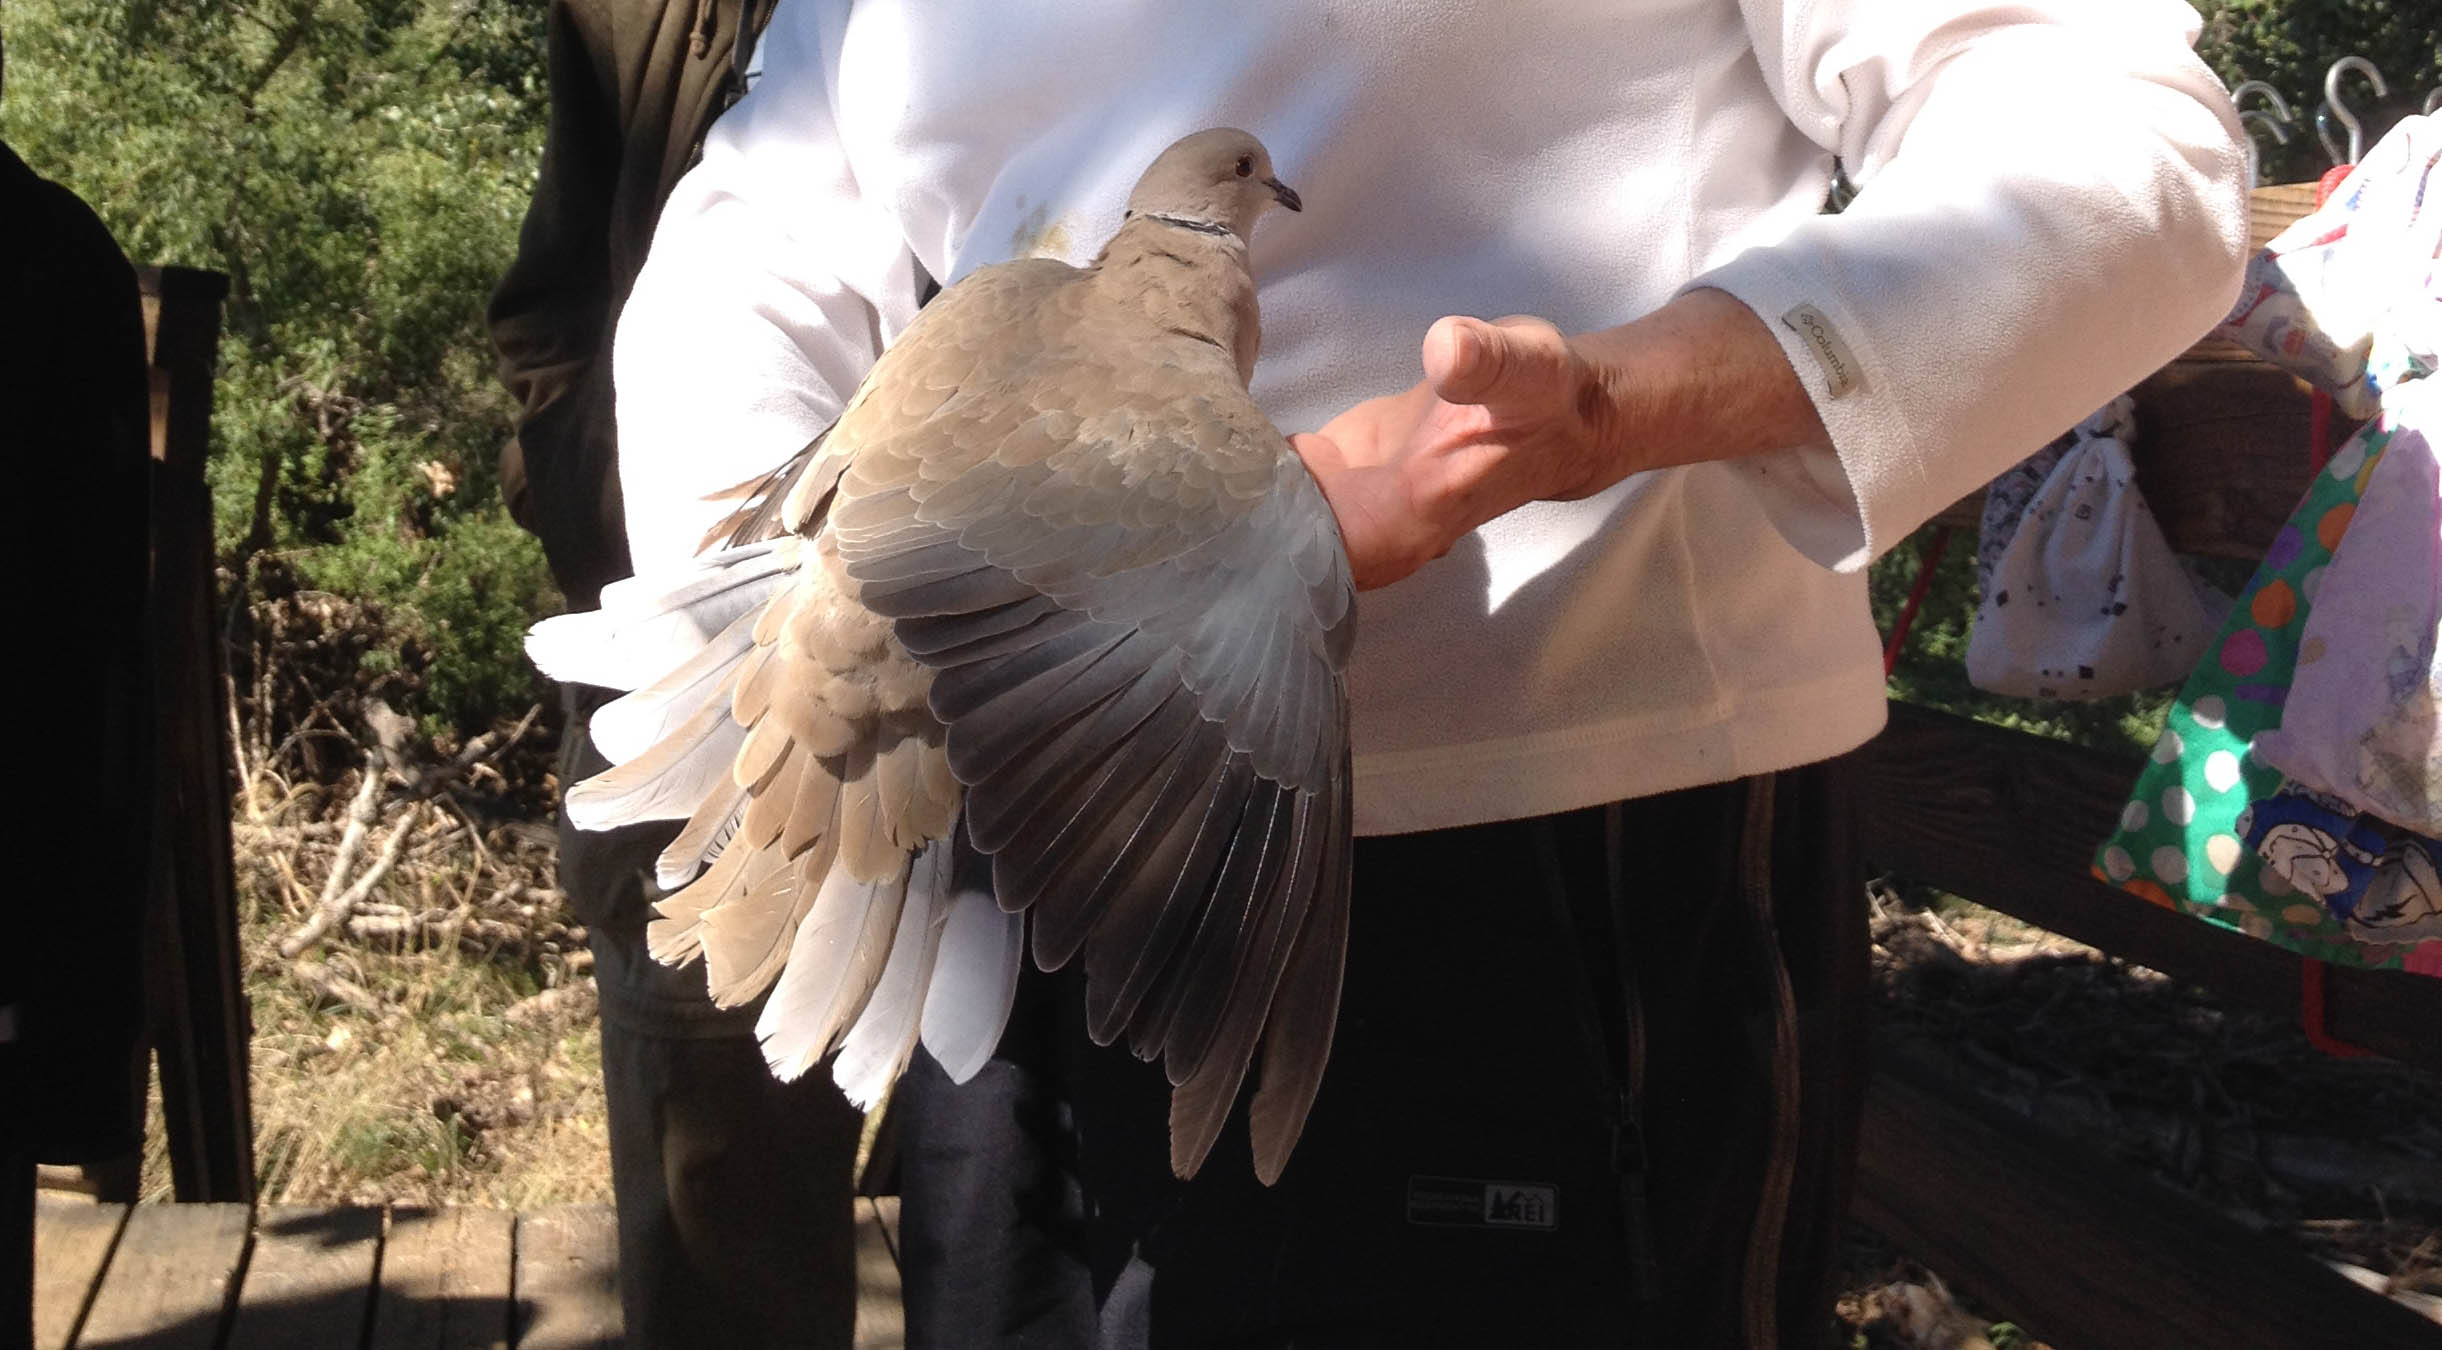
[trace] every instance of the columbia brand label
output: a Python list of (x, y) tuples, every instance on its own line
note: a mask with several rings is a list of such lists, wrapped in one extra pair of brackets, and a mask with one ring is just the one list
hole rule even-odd
[(1407, 1219), (1414, 1224), (1538, 1230), (1556, 1229), (1556, 1187), (1549, 1184), (1412, 1176), (1407, 1189)]
[(1862, 371), (1852, 350), (1822, 311), (1811, 305), (1799, 305), (1781, 316), (1781, 322), (1800, 337), (1823, 372), (1829, 397), (1838, 399), (1861, 387)]

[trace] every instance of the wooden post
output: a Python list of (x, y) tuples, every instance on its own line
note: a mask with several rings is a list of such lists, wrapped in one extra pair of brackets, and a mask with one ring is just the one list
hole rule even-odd
[(175, 1193), (180, 1201), (251, 1202), (255, 1195), (247, 1053), (250, 1028), (241, 982), (230, 831), (229, 750), (219, 710), (224, 672), (218, 634), (211, 499), (205, 476), (224, 275), (183, 268), (141, 268), (152, 394), (153, 656), (157, 694), (153, 886), (148, 917), (148, 988)]

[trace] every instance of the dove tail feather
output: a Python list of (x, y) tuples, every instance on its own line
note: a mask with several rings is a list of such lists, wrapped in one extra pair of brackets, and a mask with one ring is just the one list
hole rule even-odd
[(529, 630), (525, 648), (536, 666), (552, 679), (624, 690), (640, 689), (675, 671), (741, 615), (760, 608), (797, 567), (800, 541), (792, 536), (710, 554), (675, 572), (621, 580), (603, 589), (600, 609), (545, 619)]
[(569, 789), (564, 806), (571, 822), (587, 830), (668, 818), (691, 821), (655, 869), (664, 884), (682, 882), (720, 849), (738, 798), (729, 775), (748, 731), (729, 716), (733, 685), (755, 645), (754, 630), (797, 566), (799, 543), (792, 537), (721, 551), (672, 576), (627, 579), (604, 589), (602, 609), (544, 620), (527, 635), (528, 652), (543, 671), (554, 678), (632, 690), (595, 713), (592, 734), (615, 767)]
[(873, 880), (857, 880), (846, 866), (830, 866), (810, 908), (797, 928), (788, 956), (755, 1028), (770, 1069), (782, 1081), (795, 1081), (837, 1046), (841, 1034), (860, 1016), (878, 981), (900, 919), (908, 883), (908, 870), (903, 863), (895, 872)]
[(604, 704), (593, 715), (588, 728), (598, 750), (613, 763), (627, 762), (678, 730), (702, 707), (728, 701), (728, 692), (743, 661), (754, 649), (754, 627), (761, 605), (738, 616), (669, 673), (651, 683)]
[(730, 788), (730, 766), (746, 735), (719, 706), (705, 706), (670, 735), (638, 755), (568, 789), (562, 805), (570, 821), (582, 829), (597, 830), (655, 820), (687, 820), (708, 796)]
[(992, 896), (991, 859), (973, 850), (962, 828), (953, 828), (953, 893), (947, 900), (933, 978), (925, 994), (921, 1017), (921, 1041), (954, 1083), (968, 1082), (992, 1056), (1007, 1025), (1024, 959), (1024, 916), (1003, 911)]
[(666, 890), (677, 890), (721, 856), (742, 822), (747, 793), (734, 787), (729, 793), (708, 797), (656, 860), (656, 883)]
[(648, 952), (654, 959), (668, 965), (682, 965), (702, 954), (702, 918), (728, 895), (747, 856), (741, 851), (726, 853), (693, 882), (656, 902), (653, 908), (658, 917), (647, 924)]
[(843, 1040), (831, 1072), (850, 1102), (868, 1111), (880, 1101), (907, 1064), (918, 1041), (922, 1011), (933, 979), (937, 952), (953, 896), (950, 841), (937, 838), (913, 862), (889, 956), (865, 1006)]

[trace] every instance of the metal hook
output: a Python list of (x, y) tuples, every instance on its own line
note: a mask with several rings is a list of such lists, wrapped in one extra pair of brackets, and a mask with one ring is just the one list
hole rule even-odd
[[(2325, 97), (2334, 117), (2349, 131), (2349, 156), (2343, 163), (2356, 164), (2363, 153), (2363, 125), (2339, 97), (2339, 86), (2342, 75), (2352, 70), (2363, 73), (2372, 84), (2377, 98), (2387, 98), (2389, 94), (2387, 82), (2374, 64), (2361, 56), (2351, 55), (2337, 60), (2327, 70), (2324, 85)], [(2327, 140), (2327, 150), (2332, 148)]]
[(2276, 144), (2286, 146), (2290, 138), (2286, 123), (2272, 114), (2261, 110), (2248, 110), (2240, 113), (2241, 122), (2249, 127), (2261, 127), (2270, 133)]
[[(2250, 79), (2231, 90), (2230, 96), (2234, 106), (2243, 106), (2250, 94), (2260, 94), (2268, 101), (2274, 113), (2267, 118), (2285, 126), (2295, 122), (2295, 114), (2276, 88), (2265, 81)], [(2287, 144), (2285, 131), (2281, 137), (2281, 143)]]
[(2263, 177), (2259, 146), (2251, 130), (2260, 127), (2269, 132), (2277, 145), (2287, 146), (2289, 139), (2288, 129), (2281, 120), (2262, 110), (2250, 109), (2239, 114), (2242, 123), (2252, 133), (2247, 137), (2246, 148), (2249, 181), (2253, 184), (2262, 185)]
[(2244, 127), (2249, 129), (2246, 148), (2249, 183), (2258, 185), (2262, 181), (2261, 154), (2251, 129), (2260, 126), (2271, 132), (2277, 145), (2286, 146), (2289, 141), (2289, 128), (2295, 119), (2292, 111), (2278, 90), (2264, 81), (2250, 79), (2230, 91), (2233, 106), (2242, 106), (2251, 95), (2260, 95), (2274, 108), (2272, 113), (2242, 108), (2239, 115)]
[[(2251, 79), (2243, 82), (2230, 91), (2231, 102), (2240, 109), (2239, 116), (2246, 135), (2245, 145), (2248, 180), (2252, 186), (2262, 184), (2263, 178), (2260, 148), (2254, 130), (2259, 127), (2269, 132), (2277, 145), (2286, 146), (2289, 140), (2289, 126), (2293, 117), (2292, 111), (2276, 88), (2264, 81)], [(2275, 111), (2269, 113), (2245, 108), (2245, 104), (2252, 95), (2261, 95)]]
[(2316, 108), (2314, 118), (2316, 134), (2328, 158), (2336, 165), (2344, 165), (2354, 162), (2344, 157), (2342, 148), (2333, 135), (2334, 120), (2332, 107), (2327, 103), (2320, 103)]

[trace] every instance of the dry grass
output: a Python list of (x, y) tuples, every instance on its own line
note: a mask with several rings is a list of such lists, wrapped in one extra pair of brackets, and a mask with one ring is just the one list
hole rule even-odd
[[(532, 714), (463, 745), (425, 740), (376, 702), (325, 698), (273, 729), (232, 697), (242, 776), (233, 825), (243, 961), (252, 1019), (251, 1090), (259, 1189), (265, 1202), (462, 1204), (515, 1207), (609, 1200), (609, 1168), (590, 957), (554, 886), (554, 847), (545, 819), (552, 796), (549, 732)], [(171, 1188), (156, 1110), (142, 1175), (145, 1199), (167, 1199)]]
[(275, 946), (291, 921), (285, 911), (247, 924), (254, 1030), (252, 1076), (258, 1162), (264, 1199), (298, 1203), (383, 1201), (523, 1207), (564, 1202), (608, 1202), (610, 1190), (597, 1031), (590, 978), (564, 959), (547, 963), (448, 945), (383, 951), (354, 947), (328, 954), (325, 966), (374, 998), (372, 1007), (336, 1000), (281, 969)]

